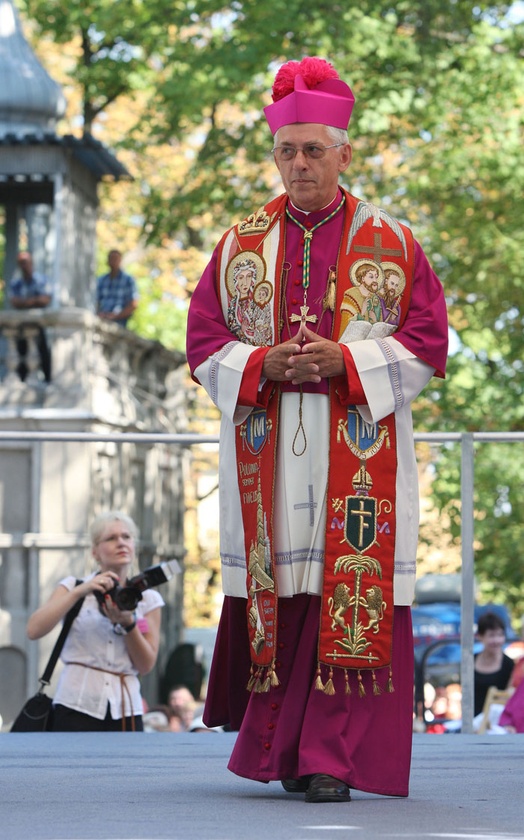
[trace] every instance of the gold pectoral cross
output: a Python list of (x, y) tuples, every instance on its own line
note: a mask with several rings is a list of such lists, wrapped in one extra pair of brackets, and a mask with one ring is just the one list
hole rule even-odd
[(300, 321), (303, 325), (307, 322), (316, 323), (317, 319), (318, 321), (317, 315), (308, 315), (309, 310), (309, 306), (304, 303), (300, 308), (300, 315), (296, 314), (292, 314), (290, 317), (290, 322), (295, 322)]

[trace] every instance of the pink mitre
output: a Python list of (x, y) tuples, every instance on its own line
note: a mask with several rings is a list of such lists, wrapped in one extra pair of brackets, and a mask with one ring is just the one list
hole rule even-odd
[(337, 71), (329, 62), (317, 57), (306, 57), (299, 62), (291, 61), (283, 65), (276, 75), (272, 91), (273, 103), (265, 108), (264, 112), (272, 134), (283, 126), (295, 123), (317, 123), (343, 129), (347, 129), (355, 98), (349, 86), (339, 78)]

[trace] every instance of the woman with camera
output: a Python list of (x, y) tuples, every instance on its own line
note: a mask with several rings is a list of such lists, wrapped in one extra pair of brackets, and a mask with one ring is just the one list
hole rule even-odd
[(69, 632), (60, 656), (64, 664), (54, 698), (52, 731), (143, 731), (142, 716), (143, 706), (138, 677), (151, 671), (157, 660), (160, 633), (161, 609), (165, 602), (156, 589), (145, 589), (134, 610), (121, 609), (114, 600), (119, 587), (124, 586), (134, 561), (138, 531), (133, 519), (118, 511), (111, 511), (96, 517), (90, 529), (92, 552), (99, 569), (80, 581), (71, 576), (64, 577), (46, 603), (32, 614), (26, 627), (30, 639), (39, 639), (50, 632), (79, 600), (84, 600)]

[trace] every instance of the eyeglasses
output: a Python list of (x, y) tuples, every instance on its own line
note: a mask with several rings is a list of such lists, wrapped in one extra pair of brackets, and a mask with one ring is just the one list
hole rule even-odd
[(317, 160), (324, 157), (328, 149), (335, 148), (345, 145), (344, 143), (338, 143), (325, 146), (320, 144), (310, 143), (301, 147), (297, 147), (290, 145), (285, 145), (277, 146), (272, 149), (272, 153), (278, 162), (288, 162), (294, 159), (296, 155), (299, 151), (303, 153), (306, 158)]

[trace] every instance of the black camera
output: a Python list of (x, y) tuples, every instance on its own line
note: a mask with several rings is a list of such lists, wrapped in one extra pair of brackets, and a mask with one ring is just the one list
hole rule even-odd
[(99, 605), (103, 607), (105, 595), (109, 595), (121, 611), (134, 611), (138, 603), (142, 598), (142, 591), (157, 586), (168, 581), (175, 574), (181, 571), (179, 564), (175, 559), (148, 568), (127, 580), (125, 585), (115, 584), (113, 588), (105, 593), (95, 592)]

